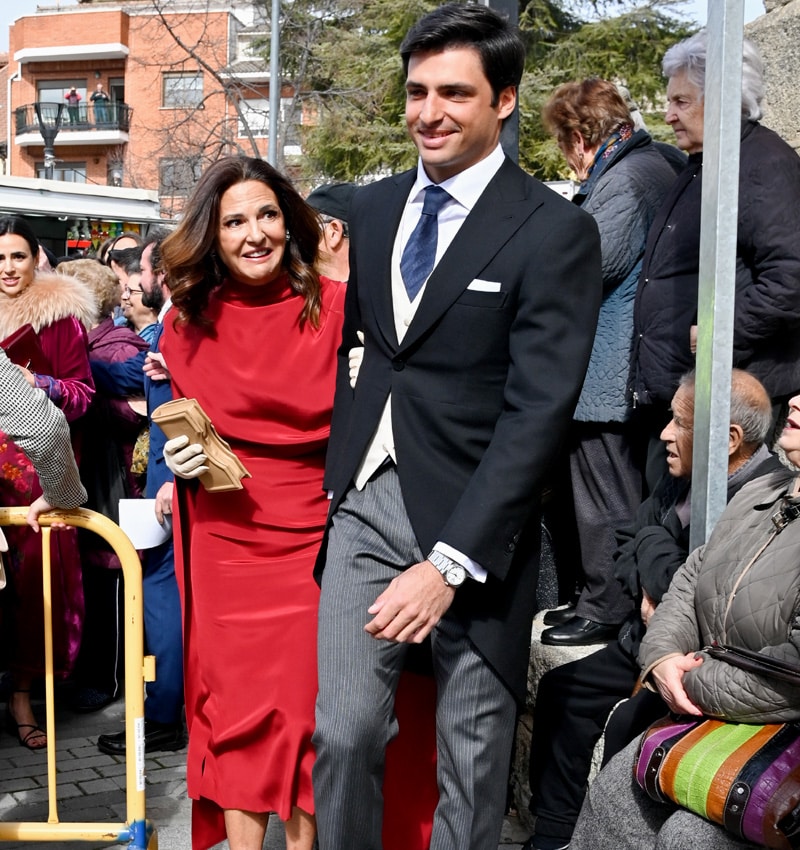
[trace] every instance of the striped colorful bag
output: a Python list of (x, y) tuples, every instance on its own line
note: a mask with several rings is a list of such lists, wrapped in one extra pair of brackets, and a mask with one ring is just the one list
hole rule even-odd
[(763, 846), (785, 850), (800, 848), (800, 723), (749, 725), (710, 719), (701, 720), (686, 717), (666, 717), (652, 725), (642, 736), (636, 761), (635, 778), (644, 791), (654, 800), (674, 803), (722, 826), (739, 838)]

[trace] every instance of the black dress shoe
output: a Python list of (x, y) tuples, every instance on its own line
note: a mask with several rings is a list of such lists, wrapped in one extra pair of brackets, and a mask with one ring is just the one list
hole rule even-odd
[(563, 607), (547, 611), (542, 619), (545, 626), (550, 626), (563, 624), (575, 616), (575, 605), (571, 603)]
[(70, 706), (73, 711), (77, 713), (89, 713), (101, 710), (110, 704), (115, 701), (116, 697), (112, 695), (91, 687), (81, 687), (76, 689), (70, 700)]
[(541, 633), (541, 642), (546, 645), (557, 646), (580, 646), (606, 643), (618, 636), (620, 625), (598, 623), (582, 617), (573, 616), (569, 621), (545, 630)]
[[(145, 753), (164, 750), (169, 751), (179, 750), (186, 746), (186, 738), (182, 724), (163, 724), (145, 719)], [(105, 754), (117, 756), (124, 756), (126, 752), (126, 731), (117, 733), (100, 735), (98, 739), (98, 749)]]

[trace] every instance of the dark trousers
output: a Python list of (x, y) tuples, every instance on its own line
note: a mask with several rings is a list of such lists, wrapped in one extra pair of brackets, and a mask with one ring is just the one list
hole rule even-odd
[(642, 499), (642, 476), (636, 460), (634, 438), (627, 423), (577, 423), (573, 424), (573, 447), (570, 453), (570, 466), (575, 515), (581, 555), (583, 586), (576, 608), (576, 615), (605, 624), (622, 623), (633, 611), (633, 602), (622, 590), (613, 573), (613, 556), (617, 546), (615, 531), (630, 524)]
[(108, 568), (84, 562), (82, 572), (85, 606), (85, 614), (81, 645), (73, 676), (77, 685), (92, 688), (114, 697), (119, 695), (124, 676), (123, 593), (122, 569)]
[[(529, 766), (529, 778), (531, 793), (530, 809), (536, 817), (536, 834), (570, 840), (584, 798), (594, 749), (603, 732), (608, 715), (619, 701), (630, 697), (640, 672), (638, 664), (615, 642), (585, 658), (553, 668), (543, 676), (537, 688)], [(638, 726), (624, 731), (622, 722), (615, 726), (615, 745), (626, 736), (630, 740), (657, 718), (668, 712), (660, 698), (643, 689), (630, 701), (644, 710), (628, 710), (627, 718), (635, 719)]]
[(144, 561), (143, 582), (144, 628), (147, 652), (156, 656), (156, 681), (147, 683), (145, 713), (147, 719), (165, 724), (174, 724), (180, 721), (183, 704), (183, 669), (181, 608), (175, 572), (173, 543), (171, 538), (168, 542), (147, 551)]

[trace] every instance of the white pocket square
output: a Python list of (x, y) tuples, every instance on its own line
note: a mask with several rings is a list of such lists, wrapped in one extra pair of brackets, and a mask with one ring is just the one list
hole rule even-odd
[(501, 283), (492, 281), (478, 279), (474, 279), (467, 287), (468, 290), (484, 292), (500, 292), (501, 288)]

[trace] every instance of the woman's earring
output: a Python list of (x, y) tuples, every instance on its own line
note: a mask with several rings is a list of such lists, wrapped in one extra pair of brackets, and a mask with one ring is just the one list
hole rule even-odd
[(290, 241), (291, 237), (290, 233), (287, 229), (285, 237), (285, 241), (288, 243)]

